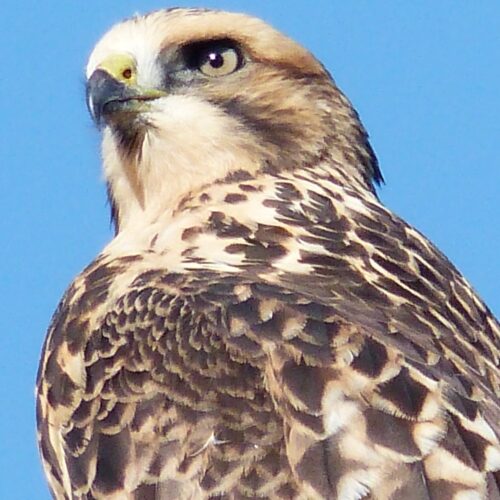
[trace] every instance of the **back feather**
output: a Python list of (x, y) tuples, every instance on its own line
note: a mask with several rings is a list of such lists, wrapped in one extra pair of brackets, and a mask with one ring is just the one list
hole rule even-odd
[(38, 379), (37, 400), (40, 449), (55, 498), (258, 498), (421, 499), (500, 499), (498, 476), (499, 463), (499, 325), (452, 265), (424, 237), (379, 205), (373, 195), (367, 193), (362, 201), (331, 182), (314, 182), (307, 169), (299, 176), (285, 174), (216, 184), (181, 208), (189, 216), (179, 221), (165, 251), (158, 236), (148, 251), (121, 255), (113, 245), (75, 280), (54, 317), (45, 346)]

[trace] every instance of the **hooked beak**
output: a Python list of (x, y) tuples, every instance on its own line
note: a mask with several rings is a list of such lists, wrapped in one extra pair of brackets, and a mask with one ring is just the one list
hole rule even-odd
[(91, 117), (98, 127), (102, 127), (105, 124), (135, 115), (148, 109), (147, 102), (157, 99), (166, 95), (165, 92), (155, 89), (144, 89), (138, 86), (126, 83), (117, 79), (104, 69), (97, 68), (87, 81), (86, 90), (87, 104)]

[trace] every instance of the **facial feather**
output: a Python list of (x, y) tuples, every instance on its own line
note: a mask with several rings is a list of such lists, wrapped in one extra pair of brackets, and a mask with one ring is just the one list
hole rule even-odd
[[(213, 11), (184, 11), (170, 10), (134, 18), (116, 26), (101, 40), (90, 57), (86, 73), (89, 78), (104, 60), (125, 55), (134, 61), (138, 87), (165, 91), (165, 96), (148, 102), (134, 120), (106, 125), (103, 137), (104, 168), (111, 198), (118, 214), (117, 221), (120, 231), (173, 210), (180, 199), (239, 169), (254, 173), (259, 170), (272, 169), (276, 171), (292, 170), (319, 160), (331, 159), (334, 164), (344, 164), (334, 175), (371, 189), (373, 181), (382, 179), (365, 132), (349, 102), (339, 91), (322, 65), (302, 47), (257, 19), (242, 15)], [(203, 77), (196, 67), (191, 72), (180, 66), (185, 47), (221, 39), (235, 48), (242, 57), (241, 68), (222, 77)]]

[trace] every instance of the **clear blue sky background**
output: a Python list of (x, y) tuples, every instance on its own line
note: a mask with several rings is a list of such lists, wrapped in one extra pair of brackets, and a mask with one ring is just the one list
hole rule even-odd
[[(370, 134), (387, 182), (380, 195), (387, 204), (432, 239), (460, 269), (494, 311), (500, 315), (500, 263), (500, 189), (500, 91), (500, 0), (431, 0), (405, 1), (376, 0), (252, 1), (204, 1), (203, 6), (250, 12), (265, 19), (312, 50), (328, 66), (338, 83), (355, 104)], [(25, 1), (2, 0), (0, 7), (0, 112), (0, 239), (0, 395), (0, 499), (48, 499), (35, 445), (33, 390), (40, 348), (52, 313), (69, 281), (93, 258), (111, 237), (98, 151), (99, 137), (87, 115), (84, 99), (83, 70), (88, 53), (106, 29), (125, 16), (166, 6), (166, 2), (145, 0)], [(177, 5), (186, 6), (194, 4), (178, 1)]]

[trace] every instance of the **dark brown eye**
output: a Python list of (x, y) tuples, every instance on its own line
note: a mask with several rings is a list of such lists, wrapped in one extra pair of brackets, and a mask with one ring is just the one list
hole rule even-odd
[(240, 64), (240, 60), (238, 52), (233, 48), (222, 47), (218, 48), (211, 48), (202, 53), (200, 58), (198, 67), (201, 72), (207, 76), (214, 77), (225, 76), (237, 70)]

